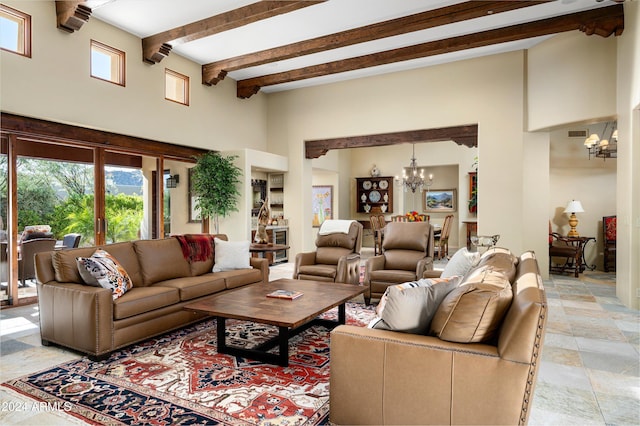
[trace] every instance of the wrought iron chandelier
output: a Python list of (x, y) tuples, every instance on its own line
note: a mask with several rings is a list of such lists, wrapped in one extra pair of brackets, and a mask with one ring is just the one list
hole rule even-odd
[(593, 133), (585, 140), (584, 144), (588, 151), (590, 160), (592, 156), (594, 157), (606, 159), (607, 158), (617, 158), (617, 152), (618, 132), (616, 126), (616, 122), (611, 122), (611, 131), (609, 139), (606, 139), (609, 122), (606, 122), (603, 132), (603, 139), (601, 139), (597, 133)]
[(433, 178), (433, 174), (429, 174), (428, 180), (425, 181), (423, 169), (418, 170), (417, 161), (415, 155), (415, 144), (412, 144), (413, 148), (411, 160), (408, 169), (409, 169), (408, 174), (406, 168), (403, 169), (402, 178), (397, 175), (395, 179), (398, 184), (404, 187), (405, 192), (410, 189), (414, 194), (417, 189), (421, 189), (426, 186), (428, 190), (432, 184)]

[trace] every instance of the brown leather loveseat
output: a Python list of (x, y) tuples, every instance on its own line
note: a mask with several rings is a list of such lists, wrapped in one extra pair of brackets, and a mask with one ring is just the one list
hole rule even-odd
[[(186, 259), (179, 241), (175, 237), (159, 240), (141, 240), (100, 246), (121, 264), (131, 279), (133, 287), (114, 301), (111, 289), (84, 285), (76, 263), (76, 257), (90, 257), (97, 247), (38, 253), (35, 257), (42, 345), (53, 343), (85, 353), (94, 358), (104, 358), (112, 351), (203, 319), (205, 315), (183, 309), (184, 305), (194, 302), (219, 292), (254, 283), (267, 282), (269, 272), (267, 259), (250, 258), (250, 269), (242, 269), (211, 272), (215, 261), (215, 251), (205, 260), (191, 262)], [(227, 236), (222, 234), (215, 236), (225, 241)]]
[[(545, 329), (547, 305), (545, 292), (534, 253), (526, 252), (519, 257), (514, 257), (515, 270), (502, 255), (483, 261), (466, 274), (458, 286), (447, 295), (437, 309), (429, 328), (424, 335), (344, 325), (335, 328), (331, 334), (330, 419), (333, 424), (484, 424), (527, 424)], [(478, 333), (492, 331), (491, 339), (478, 338)], [(498, 321), (485, 321), (499, 310)], [(503, 271), (508, 278), (504, 284), (500, 282)], [(497, 292), (488, 290), (497, 286), (502, 290)], [(511, 295), (510, 302), (505, 303), (507, 293)], [(508, 274), (503, 268), (512, 268)]]

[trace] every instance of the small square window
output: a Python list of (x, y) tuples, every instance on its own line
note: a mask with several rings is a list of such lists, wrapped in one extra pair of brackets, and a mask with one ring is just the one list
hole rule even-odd
[(124, 52), (91, 39), (91, 76), (100, 79), (120, 85), (125, 87), (125, 52)]
[(27, 57), (31, 57), (31, 16), (24, 13), (4, 5), (0, 3), (0, 49), (16, 53)]
[(168, 69), (165, 69), (165, 99), (185, 105), (189, 105), (189, 77), (185, 75), (178, 73)]

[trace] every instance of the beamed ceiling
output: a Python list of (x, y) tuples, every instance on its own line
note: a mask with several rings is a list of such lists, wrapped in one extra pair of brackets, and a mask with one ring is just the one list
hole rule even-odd
[(624, 27), (623, 1), (605, 0), (491, 1), (383, 0), (297, 0), (287, 1), (219, 0), (89, 0), (85, 1), (56, 1), (57, 27), (69, 32), (80, 31), (92, 19), (99, 19), (141, 38), (142, 59), (152, 67), (169, 55), (180, 55), (202, 65), (202, 84), (213, 86), (225, 78), (236, 80), (238, 98), (248, 98), (259, 91), (273, 92), (422, 67), (504, 52), (526, 49), (554, 35), (569, 31), (580, 31), (587, 36), (621, 35)]

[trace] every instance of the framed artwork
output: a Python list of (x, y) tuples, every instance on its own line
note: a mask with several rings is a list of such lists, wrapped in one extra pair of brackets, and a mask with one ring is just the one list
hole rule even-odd
[(441, 190), (423, 190), (423, 211), (436, 213), (441, 212), (456, 212), (456, 189), (443, 189)]
[(189, 217), (188, 219), (189, 223), (196, 223), (201, 222), (201, 216), (199, 211), (196, 207), (196, 197), (193, 193), (192, 188), (192, 178), (193, 170), (194, 169), (190, 168), (188, 174), (188, 195), (187, 193), (188, 199)]
[(312, 205), (313, 216), (312, 227), (320, 227), (325, 220), (333, 218), (333, 186), (329, 185), (324, 185), (322, 186), (312, 186), (312, 199), (313, 207)]

